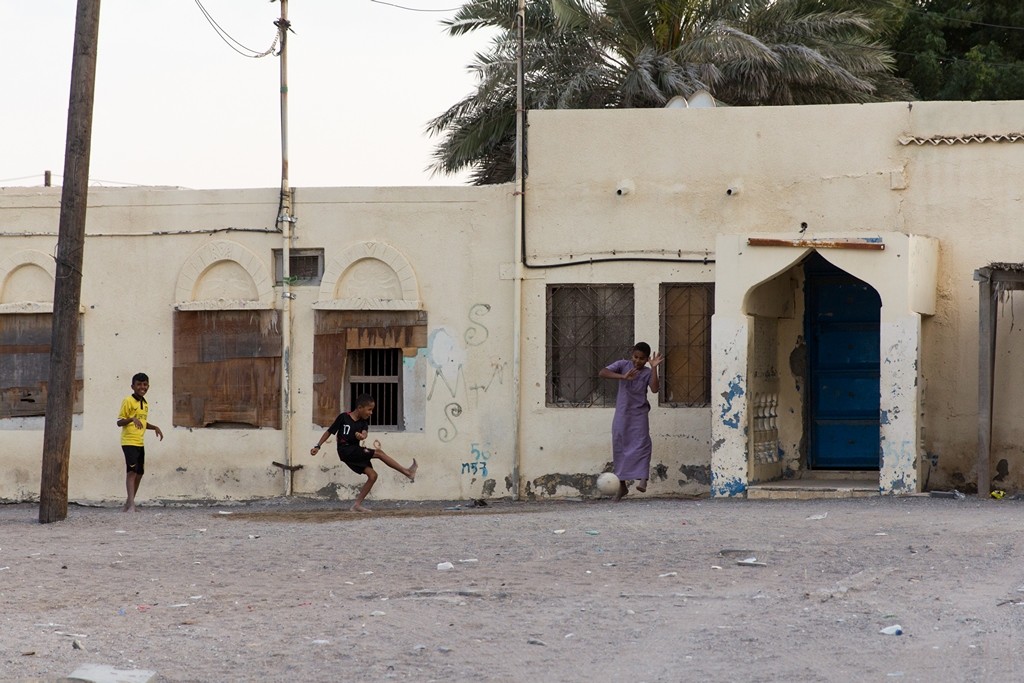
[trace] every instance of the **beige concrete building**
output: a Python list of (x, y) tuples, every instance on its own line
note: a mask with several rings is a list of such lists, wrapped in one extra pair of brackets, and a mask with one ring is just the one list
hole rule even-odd
[[(363, 480), (340, 465), (332, 448), (312, 459), (309, 448), (356, 391), (377, 394), (380, 424), (371, 430), (390, 454), (422, 464), (415, 485), (384, 471), (372, 498), (421, 499), (595, 495), (594, 478), (608, 465), (615, 385), (595, 375), (640, 338), (666, 354), (661, 394), (650, 399), (654, 454), (648, 495), (752, 495), (776, 484), (824, 477), (868, 481), (867, 491), (896, 494), (975, 485), (979, 439), (979, 267), (1022, 261), (1017, 237), (1024, 221), (1024, 102), (902, 103), (810, 107), (530, 112), (528, 147), (530, 174), (522, 197), (510, 186), (454, 188), (297, 189), (289, 282), (280, 280), (283, 238), (275, 229), (277, 190), (93, 189), (90, 196), (83, 282), (80, 373), (69, 490), (75, 500), (115, 501), (124, 495), (116, 412), (134, 371), (150, 373), (151, 418), (167, 434), (163, 443), (147, 438), (147, 473), (139, 500), (242, 499), (276, 495), (348, 496)], [(0, 192), (0, 440), (7, 465), (0, 500), (32, 500), (38, 492), (59, 190), (11, 188)], [(992, 409), (992, 486), (1021, 489), (1018, 354), (1024, 353), (1012, 292), (1000, 292)]]

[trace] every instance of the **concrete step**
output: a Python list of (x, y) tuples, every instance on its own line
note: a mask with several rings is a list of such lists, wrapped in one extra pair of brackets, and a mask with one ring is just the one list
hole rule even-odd
[(862, 472), (861, 476), (857, 478), (813, 478), (793, 479), (759, 483), (748, 486), (747, 499), (796, 500), (849, 498), (879, 496), (879, 485), (877, 477), (864, 479)]

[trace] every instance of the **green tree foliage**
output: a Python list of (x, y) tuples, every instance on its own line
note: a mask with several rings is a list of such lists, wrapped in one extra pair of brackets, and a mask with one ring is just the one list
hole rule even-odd
[(1024, 2), (1020, 0), (912, 0), (894, 45), (900, 74), (911, 82), (922, 100), (991, 100), (1024, 99)]
[[(885, 43), (888, 28), (902, 15), (901, 5), (878, 7), (878, 0), (531, 0), (527, 3), (524, 58), (525, 105), (527, 109), (567, 108), (662, 107), (674, 96), (687, 96), (706, 89), (721, 103), (734, 106), (867, 102), (909, 98), (908, 84), (894, 75), (895, 62)], [(428, 132), (442, 137), (434, 153), (433, 172), (454, 173), (470, 167), (474, 184), (505, 182), (514, 177), (515, 83), (517, 53), (516, 0), (474, 0), (465, 4), (445, 26), (452, 36), (485, 28), (500, 29), (487, 52), (476, 56), (470, 68), (477, 75), (478, 88), (428, 124)]]

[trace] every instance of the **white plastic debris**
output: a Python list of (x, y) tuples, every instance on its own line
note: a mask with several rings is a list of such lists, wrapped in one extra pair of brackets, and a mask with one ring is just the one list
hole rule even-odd
[(898, 624), (886, 627), (880, 630), (880, 633), (886, 635), (894, 635), (898, 636), (903, 634), (903, 628)]
[(454, 569), (454, 565), (450, 562), (444, 562), (438, 563), (437, 568), (440, 571), (448, 571)]

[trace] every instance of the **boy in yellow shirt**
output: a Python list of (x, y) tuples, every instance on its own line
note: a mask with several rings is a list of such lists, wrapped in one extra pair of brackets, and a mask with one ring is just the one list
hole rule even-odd
[(133, 393), (122, 401), (117, 423), (121, 430), (121, 443), (127, 467), (126, 483), (127, 499), (122, 512), (136, 512), (135, 499), (144, 471), (145, 450), (144, 445), (144, 434), (147, 429), (154, 430), (162, 442), (163, 434), (159, 427), (148, 422), (148, 402), (144, 399), (149, 387), (149, 377), (144, 373), (138, 373), (133, 376), (131, 385)]

